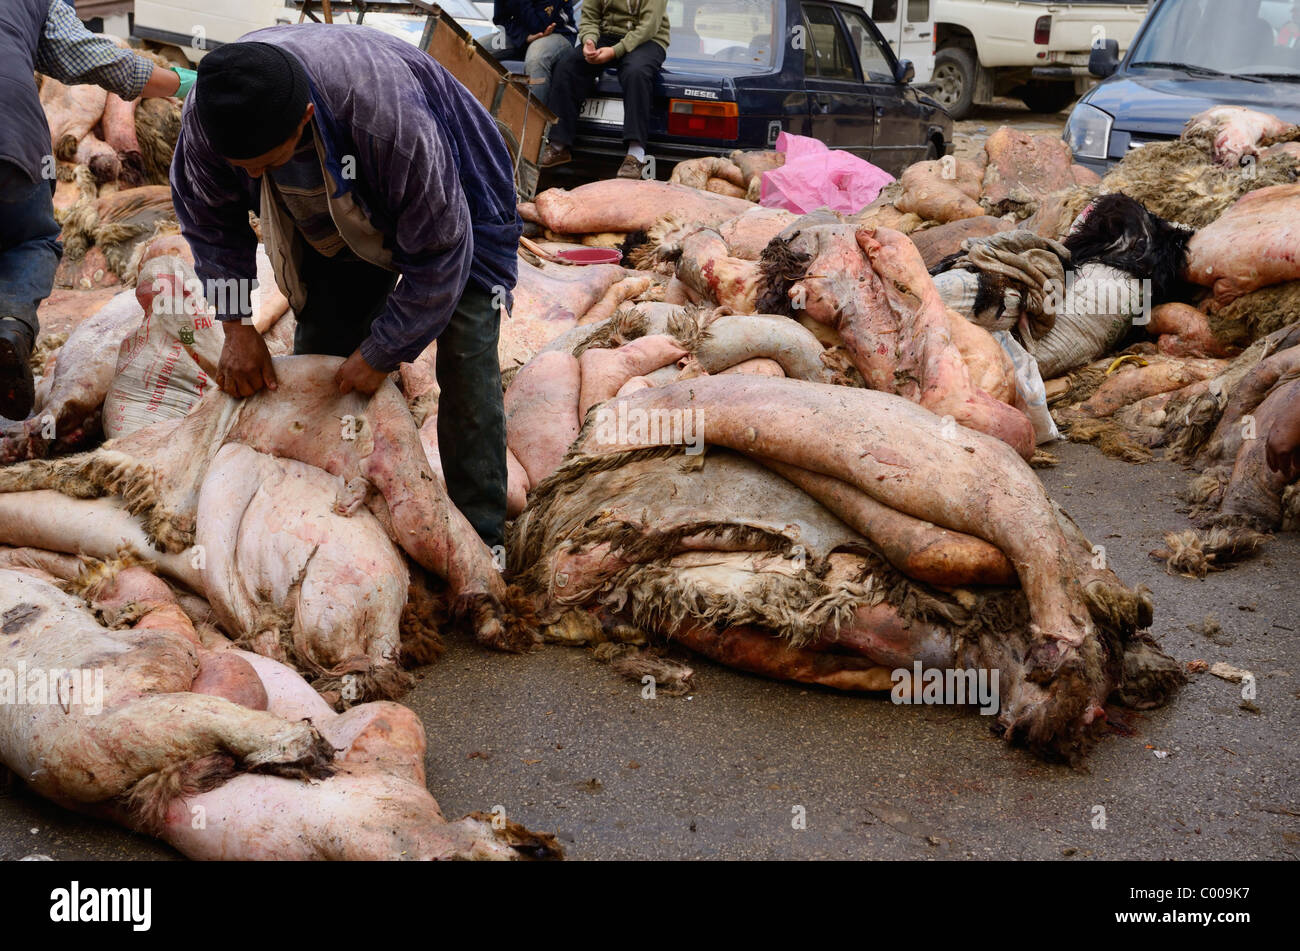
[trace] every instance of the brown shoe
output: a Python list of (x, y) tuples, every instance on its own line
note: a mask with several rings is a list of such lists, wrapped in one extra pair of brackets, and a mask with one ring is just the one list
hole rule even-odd
[(625, 157), (617, 173), (617, 178), (624, 179), (642, 179), (644, 176), (644, 171), (649, 164), (649, 160), (638, 160), (628, 153)]
[(538, 163), (540, 168), (548, 168), (571, 162), (572, 158), (569, 148), (564, 146), (554, 146), (548, 143), (543, 149)]

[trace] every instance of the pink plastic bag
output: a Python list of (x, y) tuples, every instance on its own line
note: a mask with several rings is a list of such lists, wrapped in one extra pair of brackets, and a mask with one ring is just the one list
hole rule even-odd
[(812, 138), (780, 132), (775, 149), (787, 156), (784, 166), (762, 173), (760, 204), (765, 207), (779, 208), (802, 214), (824, 207), (839, 212), (856, 214), (876, 199), (884, 187), (895, 180), (892, 175), (847, 151), (829, 149), (824, 143)]

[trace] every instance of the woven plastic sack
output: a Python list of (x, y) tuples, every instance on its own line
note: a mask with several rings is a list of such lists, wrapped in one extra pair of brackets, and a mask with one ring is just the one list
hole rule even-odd
[(1057, 307), (1055, 324), (1049, 332), (1031, 343), (1026, 340), (1026, 348), (1037, 361), (1042, 377), (1049, 380), (1086, 364), (1106, 353), (1127, 333), (1135, 317), (1143, 314), (1148, 302), (1141, 283), (1126, 272), (1097, 262), (1089, 262), (1076, 270)]
[(178, 258), (164, 257), (148, 262), (142, 270), (136, 295), (146, 312), (139, 328), (121, 343), (115, 375), (104, 402), (103, 425), (106, 436), (116, 439), (162, 420), (179, 418), (187, 414), (204, 394), (216, 386), (199, 364), (200, 359), (214, 367), (219, 359), (225, 338), (202, 296), (194, 271)]

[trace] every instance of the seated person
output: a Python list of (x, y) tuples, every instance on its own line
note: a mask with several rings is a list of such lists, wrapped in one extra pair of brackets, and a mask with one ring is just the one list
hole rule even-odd
[(1294, 47), (1300, 39), (1300, 1), (1292, 4), (1289, 21), (1279, 29), (1275, 41), (1277, 46), (1288, 47)]
[(607, 66), (616, 67), (624, 101), (623, 139), (629, 149), (617, 175), (621, 178), (641, 178), (648, 164), (645, 154), (653, 87), (666, 56), (670, 30), (666, 9), (668, 0), (584, 0), (578, 34), (581, 46), (567, 53), (555, 66), (548, 105), (558, 118), (539, 163), (546, 168), (570, 161), (580, 105), (594, 90), (598, 78)]
[(543, 102), (547, 101), (551, 76), (556, 62), (573, 47), (577, 32), (572, 0), (495, 0), (493, 20), (501, 29), (484, 40), (484, 44), (497, 60), (524, 60), (526, 73), (533, 81), (528, 90)]

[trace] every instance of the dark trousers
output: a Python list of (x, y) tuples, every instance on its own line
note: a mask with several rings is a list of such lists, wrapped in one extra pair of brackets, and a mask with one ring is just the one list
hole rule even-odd
[[(498, 355), (499, 313), (489, 292), (471, 283), (467, 286), (447, 327), (437, 340), (436, 375), (440, 390), (437, 423), (439, 450), (449, 497), (489, 547), (504, 545), (507, 482), (505, 418)], [(306, 306), (296, 315), (295, 352), (349, 357), (369, 334), (371, 322), (381, 313), (399, 275), (363, 261), (327, 259), (305, 244), (301, 275), (308, 292)]]
[(39, 329), (37, 310), (41, 302), (51, 293), (62, 249), (58, 237), (61, 229), (54, 220), (51, 183), (46, 181), (33, 182), (7, 162), (0, 161), (0, 320), (14, 318), (28, 331), (33, 342)]
[[(646, 41), (611, 64), (591, 65), (584, 59), (581, 47), (576, 47), (559, 60), (554, 70), (547, 104), (558, 117), (548, 140), (555, 146), (571, 146), (574, 141), (580, 104), (593, 93), (599, 76), (610, 65), (616, 66), (624, 104), (623, 141), (647, 144), (649, 135), (648, 129), (654, 84), (666, 56), (666, 51), (654, 41)], [(603, 33), (596, 42), (597, 48), (616, 45), (623, 37)]]

